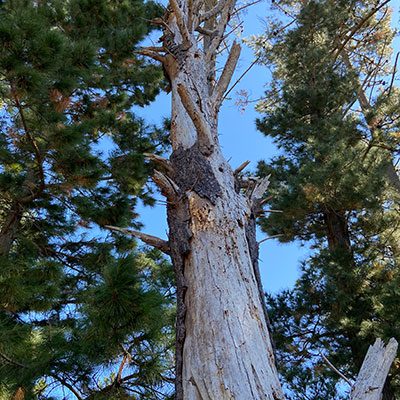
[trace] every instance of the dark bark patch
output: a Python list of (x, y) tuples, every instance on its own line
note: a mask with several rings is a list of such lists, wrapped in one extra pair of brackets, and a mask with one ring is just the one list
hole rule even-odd
[(174, 174), (173, 179), (183, 191), (193, 191), (201, 197), (209, 200), (215, 206), (217, 198), (221, 196), (222, 193), (220, 185), (216, 177), (209, 161), (201, 152), (197, 144), (188, 149), (179, 148), (172, 153), (170, 160), (174, 169)]

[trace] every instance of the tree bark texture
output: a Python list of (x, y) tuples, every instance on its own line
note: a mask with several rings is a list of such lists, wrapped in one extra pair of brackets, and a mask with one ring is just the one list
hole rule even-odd
[[(185, 2), (171, 2), (163, 38), (167, 54), (163, 61), (172, 89), (172, 102), (171, 139), (173, 150), (166, 171), (157, 173), (154, 178), (168, 200), (169, 247), (176, 274), (178, 299), (176, 366), (176, 400), (269, 399), (284, 399), (278, 378), (267, 323), (257, 264), (258, 248), (255, 236), (255, 209), (268, 183), (261, 182), (253, 188), (252, 195), (246, 196), (240, 191), (233, 171), (221, 153), (218, 141), (218, 110), (239, 55), (240, 46), (233, 45), (224, 71), (215, 84), (213, 63), (217, 46), (209, 36), (203, 49), (198, 46), (194, 31), (199, 18)], [(220, 41), (225, 30), (227, 14), (225, 9), (220, 11), (218, 21), (222, 26), (212, 26), (216, 31), (220, 28)], [(234, 3), (227, 1), (225, 6), (232, 12)]]
[[(171, 83), (172, 99), (171, 129), (170, 136), (173, 151), (169, 160), (156, 157), (151, 158), (160, 167), (154, 173), (153, 179), (167, 199), (167, 214), (169, 229), (169, 242), (159, 241), (171, 257), (175, 268), (177, 290), (176, 356), (176, 400), (276, 400), (285, 399), (278, 378), (268, 326), (268, 320), (258, 270), (258, 247), (255, 236), (255, 216), (260, 209), (261, 199), (268, 186), (268, 179), (258, 180), (243, 192), (236, 174), (222, 155), (218, 139), (218, 114), (240, 55), (240, 47), (235, 41), (231, 46), (220, 76), (216, 75), (216, 57), (221, 44), (226, 38), (225, 32), (235, 6), (235, 0), (170, 0), (165, 17), (154, 22), (163, 27), (162, 47), (143, 48), (141, 53), (162, 62), (167, 77)], [(331, 221), (332, 234), (337, 237), (336, 229), (343, 230), (340, 219)], [(343, 237), (344, 243), (334, 244), (350, 246)], [(148, 243), (146, 236), (141, 239)]]
[(395, 339), (390, 339), (386, 347), (381, 339), (377, 339), (373, 346), (370, 346), (356, 381), (353, 387), (350, 398), (352, 400), (382, 400), (382, 392), (388, 373), (397, 353), (398, 344)]

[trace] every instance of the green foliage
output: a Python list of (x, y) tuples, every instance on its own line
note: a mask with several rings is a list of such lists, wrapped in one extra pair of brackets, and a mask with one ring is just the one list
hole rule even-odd
[(144, 162), (144, 152), (160, 151), (166, 143), (165, 130), (149, 126), (134, 115), (133, 108), (148, 105), (159, 92), (163, 75), (161, 69), (134, 52), (151, 29), (149, 21), (163, 11), (155, 2), (115, 0), (61, 0), (38, 1), (14, 0), (0, 2), (0, 343), (0, 399), (7, 399), (22, 393), (25, 399), (53, 399), (71, 395), (75, 389), (82, 398), (95, 399), (106, 398), (121, 399), (130, 398), (153, 399), (166, 397), (168, 392), (163, 376), (170, 375), (173, 316), (173, 280), (170, 265), (159, 253), (137, 248), (135, 241), (103, 230), (104, 224), (140, 227), (135, 210), (137, 199), (152, 205), (151, 191), (146, 187), (150, 167)]
[[(400, 252), (397, 244), (400, 228), (398, 203), (400, 196), (387, 172), (399, 152), (398, 129), (398, 89), (388, 86), (392, 33), (390, 29), (390, 13), (384, 8), (365, 19), (378, 3), (374, 1), (279, 1), (279, 6), (297, 19), (290, 29), (283, 29), (287, 21), (270, 21), (270, 30), (264, 35), (254, 39), (253, 44), (263, 61), (274, 68), (274, 78), (266, 99), (257, 106), (264, 115), (257, 123), (259, 130), (272, 137), (283, 154), (259, 165), (259, 175), (272, 174), (270, 209), (283, 210), (260, 220), (262, 228), (271, 235), (279, 235), (282, 242), (299, 240), (310, 244), (315, 253), (301, 266), (301, 274), (294, 289), (268, 297), (273, 333), (277, 348), (278, 361), (288, 389), (289, 397), (301, 399), (339, 398), (344, 391), (339, 376), (332, 371), (321, 356), (321, 352), (340, 370), (350, 377), (356, 376), (367, 349), (376, 337), (400, 337), (396, 309), (400, 304), (399, 291), (394, 289), (399, 279)], [(392, 400), (399, 394), (398, 379), (399, 369), (394, 367), (386, 395)]]

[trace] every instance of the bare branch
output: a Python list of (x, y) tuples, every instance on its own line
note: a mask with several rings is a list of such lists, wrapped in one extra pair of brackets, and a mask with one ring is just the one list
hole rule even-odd
[(218, 109), (224, 97), (224, 95), (232, 78), (233, 74), (235, 70), (240, 56), (241, 50), (241, 45), (234, 41), (229, 54), (228, 58), (226, 62), (222, 73), (215, 89), (215, 104)]
[(217, 2), (217, 3), (213, 8), (203, 13), (200, 17), (200, 23), (201, 23), (210, 19), (214, 17), (223, 10), (223, 8), (227, 5), (230, 0), (221, 0)]
[(170, 254), (170, 247), (168, 242), (164, 240), (154, 236), (143, 233), (142, 232), (124, 228), (114, 227), (116, 226), (105, 225), (104, 227), (111, 230), (128, 235), (133, 236), (139, 239), (145, 243), (151, 246), (156, 248), (166, 254)]
[(72, 393), (73, 393), (78, 400), (83, 400), (83, 398), (77, 390), (70, 384), (64, 379), (54, 374), (52, 374), (48, 375), (60, 383), (64, 386)]
[(191, 37), (187, 26), (186, 25), (183, 13), (177, 1), (178, 0), (170, 0), (170, 5), (174, 13), (179, 30), (180, 33), (182, 37), (183, 41), (184, 44), (189, 45), (191, 44)]
[(196, 30), (198, 32), (203, 35), (207, 36), (211, 36), (210, 37), (214, 35), (215, 33), (215, 31), (209, 30), (205, 28), (201, 27), (197, 27)]
[(177, 84), (177, 90), (180, 96), (183, 105), (185, 109), (189, 115), (197, 131), (198, 136), (198, 140), (200, 148), (205, 155), (211, 154), (213, 149), (211, 133), (209, 127), (202, 114), (199, 108), (193, 100), (188, 91), (186, 87), (182, 84)]
[(216, 25), (215, 29), (217, 33), (213, 39), (212, 39), (210, 44), (207, 49), (206, 55), (206, 59), (209, 63), (215, 56), (215, 54), (221, 43), (224, 38), (224, 34), (225, 30), (235, 6), (236, 0), (228, 0), (223, 2), (224, 4), (221, 13), (220, 17)]
[(256, 185), (253, 191), (252, 192), (250, 199), (252, 204), (254, 204), (260, 201), (263, 196), (266, 192), (268, 188), (270, 183), (269, 177), (272, 175), (268, 175), (260, 180)]
[(244, 162), (238, 167), (234, 170), (234, 175), (237, 175), (241, 173), (250, 163), (250, 161), (248, 160)]
[(161, 191), (167, 198), (171, 200), (175, 200), (177, 196), (180, 192), (180, 190), (178, 186), (172, 179), (161, 172), (157, 170), (154, 170), (154, 175), (153, 173), (152, 179), (157, 186), (158, 186)]
[(249, 66), (239, 77), (231, 87), (226, 92), (223, 98), (223, 100), (226, 99), (229, 94), (237, 85), (256, 63), (260, 60), (261, 57), (260, 56), (253, 60), (253, 61)]
[(169, 160), (165, 158), (155, 154), (149, 153), (143, 153), (146, 158), (151, 161), (163, 167), (168, 173), (172, 173), (173, 171), (172, 166)]
[(161, 55), (157, 52), (156, 51), (145, 48), (136, 51), (137, 54), (143, 55), (151, 58), (162, 63), (166, 62), (165, 61), (165, 57)]
[(350, 385), (351, 388), (353, 385), (353, 383), (341, 372), (336, 368), (322, 352), (319, 352), (320, 355), (328, 366), (337, 374)]
[(258, 246), (259, 245), (269, 240), (270, 240), (284, 236), (283, 234), (275, 234), (277, 235), (270, 236), (263, 239), (258, 242)]

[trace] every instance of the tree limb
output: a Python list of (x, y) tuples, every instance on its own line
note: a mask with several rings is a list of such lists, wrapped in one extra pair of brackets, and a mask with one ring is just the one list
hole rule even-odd
[(250, 163), (250, 161), (248, 160), (244, 162), (238, 167), (234, 170), (234, 175), (237, 175), (241, 173)]
[(73, 393), (78, 400), (83, 400), (83, 398), (77, 390), (70, 384), (64, 379), (54, 374), (52, 374), (48, 375), (60, 383)]
[(191, 37), (187, 26), (184, 19), (184, 16), (180, 7), (176, 0), (170, 0), (170, 5), (174, 13), (179, 31), (182, 37), (183, 41), (184, 44), (189, 45), (191, 44)]
[(165, 57), (161, 55), (157, 52), (156, 51), (144, 48), (143, 49), (135, 51), (138, 54), (146, 56), (151, 58), (162, 63), (166, 62), (165, 61)]
[(168, 173), (172, 173), (173, 171), (172, 166), (169, 160), (165, 158), (155, 154), (149, 153), (143, 153), (144, 156), (149, 160), (163, 167)]
[(210, 19), (214, 17), (223, 10), (230, 0), (219, 0), (221, 1), (217, 1), (217, 3), (214, 7), (207, 11), (203, 13), (200, 17), (200, 23), (201, 23)]
[(215, 104), (217, 109), (219, 107), (224, 97), (224, 95), (232, 78), (233, 74), (235, 70), (240, 56), (241, 50), (241, 45), (234, 41), (230, 51), (222, 73), (219, 79), (215, 89)]
[(270, 183), (269, 179), (271, 175), (268, 175), (260, 180), (256, 185), (254, 188), (250, 197), (250, 202), (251, 200), (252, 205), (254, 205), (261, 200), (261, 199), (266, 192), (268, 188)]
[(166, 254), (170, 255), (170, 247), (168, 242), (164, 240), (154, 236), (143, 233), (139, 231), (123, 228), (107, 225), (104, 226), (104, 227), (111, 230), (125, 234), (133, 236), (139, 239), (145, 243), (151, 246), (156, 248)]
[(325, 355), (321, 352), (319, 352), (320, 355), (323, 359), (326, 364), (336, 373), (347, 383), (352, 387), (353, 385), (353, 383), (341, 372), (335, 367)]
[(183, 105), (185, 109), (189, 115), (196, 129), (198, 137), (200, 148), (205, 155), (210, 155), (213, 149), (211, 133), (208, 125), (206, 121), (199, 108), (193, 100), (189, 93), (187, 89), (182, 83), (177, 85), (177, 90), (181, 99)]
[(172, 201), (176, 200), (177, 197), (180, 192), (179, 188), (173, 180), (166, 175), (161, 172), (155, 169), (152, 178), (153, 182), (158, 186), (164, 196), (168, 199)]

